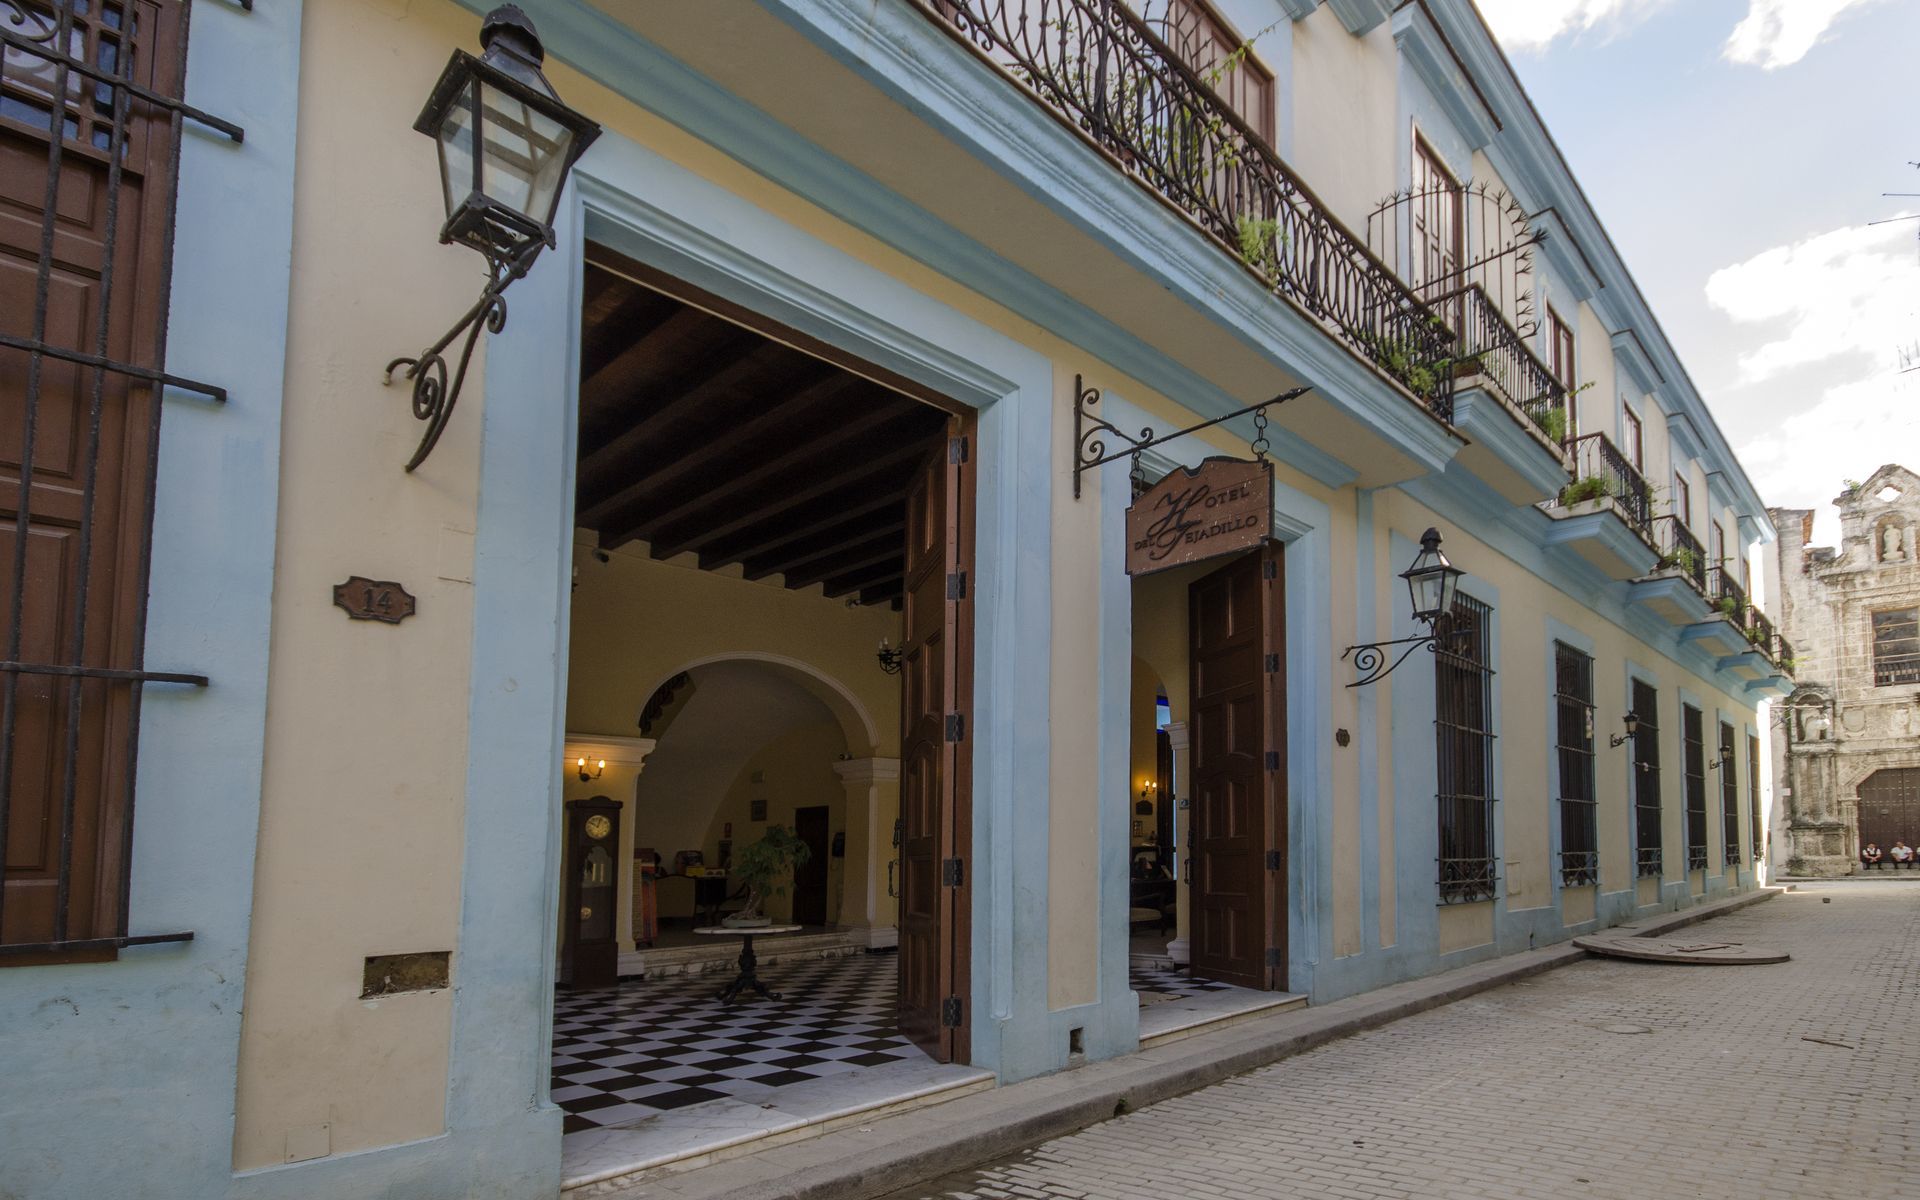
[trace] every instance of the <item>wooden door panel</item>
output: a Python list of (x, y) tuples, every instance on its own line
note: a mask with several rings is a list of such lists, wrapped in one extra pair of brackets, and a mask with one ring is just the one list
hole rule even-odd
[(1860, 785), (1858, 792), (1858, 830), (1859, 844), (1875, 843), (1884, 851), (1900, 838), (1910, 845), (1920, 845), (1920, 768), (1896, 768), (1877, 771)]

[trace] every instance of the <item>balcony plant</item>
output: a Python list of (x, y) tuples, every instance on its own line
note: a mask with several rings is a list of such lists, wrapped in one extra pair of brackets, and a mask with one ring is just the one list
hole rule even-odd
[(1689, 547), (1679, 547), (1661, 556), (1659, 564), (1662, 569), (1676, 569), (1687, 575), (1695, 575), (1699, 572), (1700, 562), (1698, 554)]
[(1565, 442), (1567, 431), (1567, 414), (1565, 408), (1554, 406), (1545, 411), (1538, 423), (1543, 434), (1557, 446)]
[(1713, 601), (1713, 608), (1722, 615), (1732, 618), (1737, 616), (1738, 603), (1732, 596), (1720, 596)]
[(1595, 474), (1581, 477), (1563, 488), (1560, 498), (1561, 505), (1569, 507), (1587, 501), (1602, 499), (1613, 494), (1613, 484), (1604, 476)]
[(810, 848), (785, 826), (772, 825), (759, 841), (735, 852), (729, 873), (746, 884), (748, 893), (745, 907), (739, 912), (722, 919), (725, 926), (750, 928), (771, 924), (770, 918), (762, 910), (767, 899), (784, 894), (793, 872), (810, 858)]

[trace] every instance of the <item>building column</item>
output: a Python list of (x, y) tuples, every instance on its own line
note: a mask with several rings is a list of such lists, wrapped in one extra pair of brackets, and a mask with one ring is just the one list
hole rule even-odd
[(836, 761), (834, 769), (846, 790), (845, 820), (846, 860), (839, 922), (864, 933), (869, 950), (897, 946), (897, 901), (890, 893), (897, 878), (897, 852), (892, 835), (899, 810), (900, 759), (885, 756)]
[(1187, 862), (1188, 830), (1191, 801), (1188, 774), (1188, 728), (1185, 722), (1172, 722), (1166, 728), (1170, 745), (1174, 794), (1172, 819), (1174, 851), (1173, 858), (1176, 883), (1176, 936), (1167, 946), (1168, 956), (1176, 966), (1186, 966), (1190, 961), (1191, 905)]
[[(645, 763), (657, 744), (655, 739), (568, 734), (564, 744), (563, 769), (566, 773), (563, 800), (601, 794), (613, 797), (621, 806), (616, 863), (626, 864), (624, 870), (616, 868), (616, 939), (620, 953), (633, 953), (636, 949), (634, 937), (634, 903), (637, 866), (634, 861), (638, 781)], [(597, 770), (604, 760), (604, 772), (584, 782), (578, 779), (579, 759), (586, 758), (590, 772)]]

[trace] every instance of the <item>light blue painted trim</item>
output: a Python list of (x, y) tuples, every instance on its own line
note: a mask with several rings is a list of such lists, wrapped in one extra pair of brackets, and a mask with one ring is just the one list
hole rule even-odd
[(1612, 332), (1611, 341), (1616, 363), (1633, 382), (1641, 394), (1652, 394), (1660, 388), (1663, 382), (1638, 339), (1630, 329)]
[(1743, 511), (1738, 513), (1736, 518), (1743, 546), (1750, 546), (1774, 541), (1777, 535), (1770, 521), (1764, 522), (1759, 520), (1751, 514)]
[(1277, 0), (1278, 5), (1285, 14), (1295, 21), (1304, 19), (1312, 15), (1319, 5), (1320, 0)]
[[(1380, 950), (1381, 880), (1380, 805), (1392, 803), (1392, 797), (1382, 795), (1378, 755), (1363, 751), (1376, 745), (1379, 734), (1377, 708), (1371, 696), (1362, 696), (1356, 708), (1357, 745), (1362, 751), (1358, 757), (1360, 907), (1361, 953)], [(1378, 618), (1378, 604), (1394, 602), (1394, 594), (1389, 590), (1383, 598), (1379, 580), (1382, 574), (1375, 552), (1378, 517), (1374, 490), (1357, 489), (1355, 496), (1354, 590), (1355, 602), (1355, 625), (1360, 641), (1370, 640)], [(1343, 661), (1340, 666), (1351, 671), (1351, 665)]]
[[(1543, 232), (1544, 238), (1540, 245), (1552, 270), (1554, 279), (1564, 287), (1570, 299), (1575, 303), (1593, 301), (1603, 285), (1590, 263), (1580, 251), (1558, 211), (1548, 208), (1530, 214), (1530, 220), (1534, 227)], [(1518, 181), (1514, 176), (1506, 175), (1510, 182), (1518, 186)]]
[(1780, 699), (1791, 695), (1796, 689), (1795, 683), (1789, 676), (1782, 674), (1775, 674), (1767, 678), (1749, 682), (1744, 690), (1747, 694), (1756, 696), (1761, 700)]
[(1441, 423), (1289, 301), (1277, 298), (1234, 258), (1140, 186), (1119, 186), (1111, 165), (1075, 134), (910, 6), (885, 5), (855, 10), (791, 0), (759, 1), (847, 66), (1120, 257), (1291, 374), (1315, 381), (1318, 396), (1428, 469), (1440, 469), (1462, 443)]
[[(609, 88), (727, 152), (756, 171), (922, 263), (1008, 308), (1204, 416), (1231, 410), (1260, 398), (1233, 395), (989, 248), (963, 234), (690, 69), (606, 14), (574, 0), (527, 0), (523, 5), (539, 23), (548, 52)], [(1332, 488), (1346, 485), (1358, 474), (1335, 456), (1296, 437), (1275, 438), (1275, 457)], [(492, 0), (458, 0), (476, 13), (492, 7)], [(1022, 111), (1023, 119), (1057, 127), (1044, 113)]]
[(1683, 575), (1664, 574), (1628, 581), (1628, 603), (1643, 607), (1661, 601), (1677, 604), (1689, 611), (1688, 624), (1704, 621), (1712, 611), (1707, 602)]
[(588, 233), (661, 270), (693, 272), (708, 290), (747, 307), (795, 321), (843, 350), (875, 358), (940, 393), (978, 400), (975, 605), (974, 861), (971, 1023), (974, 1063), (996, 1070), (1006, 1082), (1066, 1066), (1067, 1026), (1084, 1026), (1091, 1059), (1126, 1052), (1137, 1043), (1135, 998), (1123, 984), (1088, 1008), (1052, 1014), (1047, 1008), (1046, 883), (1048, 831), (1045, 806), (1030, 803), (1032, 780), (1048, 778), (1050, 579), (1050, 504), (1056, 473), (1065, 469), (1052, 452), (1054, 369), (1050, 360), (650, 151), (608, 132), (576, 169)]
[[(1473, 149), (1485, 148), (1499, 128), (1498, 120), (1477, 97), (1432, 22), (1418, 5), (1408, 5), (1393, 15), (1393, 35), (1403, 58), (1438, 102), (1451, 124)], [(1472, 172), (1457, 173), (1463, 178)]]
[(1698, 643), (1712, 655), (1714, 664), (1717, 670), (1721, 657), (1730, 654), (1736, 655), (1745, 652), (1749, 646), (1744, 637), (1733, 625), (1717, 613), (1708, 619), (1687, 625), (1679, 631), (1681, 642)]
[(1455, 399), (1455, 428), (1487, 447), (1518, 474), (1544, 498), (1556, 496), (1567, 483), (1570, 474), (1564, 460), (1524, 428), (1504, 404), (1483, 388), (1475, 387), (1456, 392)]
[(246, 130), (239, 145), (190, 121), (183, 123), (166, 349), (169, 370), (228, 388), (226, 404), (170, 389), (161, 398), (145, 663), (153, 669), (205, 673), (210, 686), (148, 685), (141, 694), (128, 928), (135, 934), (194, 931), (193, 942), (126, 948), (111, 962), (7, 967), (0, 974), (0, 1189), (19, 1197), (137, 1196), (159, 1200), (206, 1200), (243, 1191), (232, 1180), (235, 1088), (255, 881), (275, 563), (300, 67), (301, 5), (295, 0), (247, 13), (231, 5), (196, 5), (188, 47), (185, 100)]
[(1751, 678), (1764, 678), (1773, 672), (1772, 664), (1763, 653), (1756, 648), (1749, 647), (1735, 654), (1722, 657), (1718, 660), (1717, 669), (1722, 672), (1738, 673)]
[(1625, 561), (1638, 564), (1642, 574), (1651, 569), (1659, 556), (1638, 537), (1614, 508), (1610, 505), (1596, 511), (1576, 516), (1552, 519), (1552, 525), (1542, 538), (1546, 545), (1565, 548), (1566, 553), (1574, 554), (1573, 543), (1590, 540), (1598, 542), (1607, 550)]
[(1677, 458), (1689, 460), (1703, 460), (1705, 456), (1692, 419), (1684, 410), (1669, 414), (1667, 422), (1668, 434)]
[(1325, 0), (1326, 4), (1339, 18), (1348, 31), (1356, 36), (1365, 35), (1387, 18), (1392, 12), (1392, 0)]

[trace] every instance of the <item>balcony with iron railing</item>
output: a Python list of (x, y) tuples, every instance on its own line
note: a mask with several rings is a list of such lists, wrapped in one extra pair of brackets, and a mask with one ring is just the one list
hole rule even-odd
[(1561, 489), (1559, 496), (1538, 506), (1555, 519), (1544, 539), (1546, 545), (1570, 548), (1613, 578), (1623, 580), (1639, 579), (1654, 569), (1658, 559), (1654, 544), (1651, 490), (1641, 473), (1603, 433), (1593, 433), (1574, 439), (1568, 447), (1574, 478)]
[(1545, 441), (1556, 448), (1565, 443), (1567, 431), (1567, 389), (1535, 354), (1494, 303), (1483, 285), (1474, 284), (1451, 296), (1433, 302), (1435, 308), (1459, 329), (1455, 374), (1462, 382), (1477, 377), (1488, 381), (1506, 403)]
[(1685, 626), (1708, 619), (1712, 615), (1707, 601), (1708, 565), (1706, 552), (1679, 515), (1670, 513), (1653, 518), (1650, 530), (1652, 544), (1658, 555), (1649, 573), (1631, 581), (1628, 593), (1630, 602), (1643, 607), (1674, 626)]
[(1713, 608), (1738, 629), (1744, 632), (1747, 627), (1747, 615), (1751, 610), (1745, 590), (1739, 582), (1734, 572), (1725, 565), (1714, 565), (1708, 569), (1707, 586), (1709, 601)]
[(1773, 634), (1770, 647), (1770, 654), (1773, 662), (1781, 671), (1790, 676), (1795, 673), (1797, 666), (1795, 650), (1788, 640), (1776, 630)]
[(1358, 238), (1213, 88), (1220, 80), (1203, 78), (1133, 8), (1119, 0), (927, 0), (927, 12), (1096, 145), (1114, 165), (1186, 215), (1275, 294), (1295, 303), (1335, 338), (1406, 388), (1433, 415), (1451, 422), (1456, 338), (1440, 317)]
[(1694, 590), (1703, 596), (1707, 594), (1708, 564), (1706, 550), (1678, 515), (1669, 514), (1654, 518), (1652, 525), (1653, 543), (1660, 556), (1657, 566), (1659, 570), (1675, 572), (1688, 581)]

